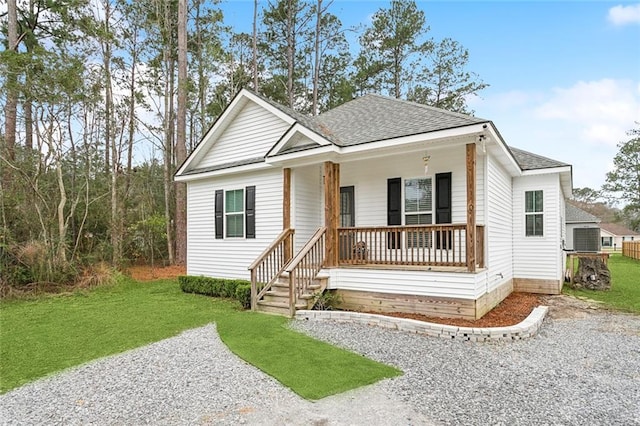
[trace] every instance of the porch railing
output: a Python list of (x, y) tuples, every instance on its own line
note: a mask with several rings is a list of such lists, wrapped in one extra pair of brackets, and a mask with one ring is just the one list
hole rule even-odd
[(290, 314), (293, 318), (295, 314), (295, 307), (299, 297), (306, 293), (313, 281), (324, 264), (325, 256), (325, 246), (326, 226), (318, 229), (312, 237), (287, 266), (285, 270), (289, 275), (289, 300)]
[(292, 229), (286, 229), (273, 241), (249, 267), (251, 275), (251, 308), (255, 311), (257, 301), (260, 300), (282, 273), (293, 256), (293, 236), (295, 231)]
[[(449, 224), (445, 225), (418, 225), (375, 227), (344, 227), (338, 228), (338, 253), (339, 265), (395, 265), (418, 266), (450, 266), (459, 267), (467, 265), (466, 240), (466, 224)], [(476, 262), (480, 267), (484, 267), (484, 227), (479, 225), (476, 229)]]

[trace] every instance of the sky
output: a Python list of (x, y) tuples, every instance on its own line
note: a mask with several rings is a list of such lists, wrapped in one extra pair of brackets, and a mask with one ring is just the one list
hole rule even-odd
[[(573, 165), (573, 187), (590, 187), (598, 190), (605, 181), (607, 172), (613, 168), (613, 159), (618, 150), (617, 144), (630, 139), (626, 132), (640, 125), (640, 98), (640, 3), (615, 1), (493, 1), (417, 1), (418, 7), (424, 11), (430, 30), (429, 35), (437, 41), (449, 37), (461, 43), (470, 53), (469, 69), (491, 86), (467, 101), (476, 116), (492, 120), (509, 145)], [(331, 11), (339, 17), (345, 26), (367, 25), (377, 10), (388, 7), (389, 1), (334, 0)], [(226, 23), (238, 31), (251, 32), (253, 1), (231, 0), (220, 4)], [(357, 45), (357, 33), (349, 35), (351, 44)]]

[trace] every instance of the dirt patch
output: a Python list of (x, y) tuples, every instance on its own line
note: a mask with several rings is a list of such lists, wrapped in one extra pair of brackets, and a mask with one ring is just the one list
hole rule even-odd
[(553, 296), (543, 296), (541, 299), (542, 304), (549, 307), (549, 316), (554, 319), (576, 319), (585, 318), (597, 311), (604, 309), (601, 302), (585, 298), (580, 298), (564, 295), (555, 295)]
[(169, 279), (178, 277), (178, 276), (186, 274), (186, 267), (175, 265), (173, 266), (162, 267), (140, 266), (134, 266), (127, 269), (126, 274), (138, 281), (149, 281), (159, 279)]

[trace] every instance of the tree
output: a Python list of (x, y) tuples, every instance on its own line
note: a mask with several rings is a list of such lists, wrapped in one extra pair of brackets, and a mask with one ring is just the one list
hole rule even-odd
[[(176, 164), (179, 165), (183, 163), (186, 158), (186, 134), (187, 92), (188, 88), (187, 73), (187, 0), (178, 0), (178, 21), (177, 25), (178, 51), (178, 83), (177, 122), (176, 145)], [(175, 221), (176, 237), (176, 263), (182, 265), (186, 264), (187, 237), (186, 232), (186, 184), (178, 182), (176, 185), (176, 217)]]
[(466, 98), (487, 87), (475, 74), (465, 70), (469, 60), (469, 52), (456, 41), (449, 38), (436, 42), (426, 37), (430, 29), (427, 25), (424, 12), (418, 9), (414, 0), (393, 0), (389, 9), (380, 9), (374, 15), (371, 26), (367, 28), (360, 38), (361, 51), (354, 63), (356, 71), (353, 76), (353, 83), (360, 94), (371, 92), (381, 92), (397, 98), (405, 98), (409, 100), (457, 112), (468, 112), (466, 106)]
[(598, 201), (601, 195), (601, 192), (588, 187), (582, 188), (573, 188), (571, 199), (578, 203), (588, 204), (592, 204)]
[(360, 82), (371, 81), (361, 89), (383, 89), (388, 91), (390, 95), (396, 98), (401, 98), (407, 83), (415, 73), (421, 56), (428, 55), (432, 48), (432, 40), (423, 40), (430, 29), (426, 24), (424, 12), (418, 9), (416, 3), (411, 0), (392, 0), (391, 4), (389, 9), (379, 9), (373, 16), (371, 27), (367, 28), (360, 38), (361, 50), (356, 66), (361, 71)]
[(6, 62), (10, 65), (6, 67), (7, 75), (7, 97), (4, 110), (5, 112), (5, 126), (4, 141), (9, 159), (13, 160), (15, 156), (16, 124), (17, 112), (17, 75), (18, 71), (15, 57), (11, 57), (18, 49), (18, 33), (17, 10), (16, 0), (8, 0), (7, 4), (8, 8), (7, 39), (5, 56), (9, 56)]
[(318, 0), (312, 9), (315, 16), (315, 24), (313, 50), (313, 61), (311, 113), (315, 115), (334, 106), (337, 100), (338, 105), (352, 99), (352, 90), (347, 95), (344, 90), (344, 83), (348, 80), (347, 73), (351, 57), (341, 21), (327, 9), (333, 4), (332, 0), (325, 3), (323, 0)]
[(287, 105), (291, 108), (300, 108), (299, 101), (307, 99), (307, 87), (302, 81), (310, 68), (307, 58), (311, 48), (310, 43), (312, 31), (309, 26), (313, 15), (309, 4), (301, 0), (277, 0), (276, 4), (270, 3), (263, 15), (263, 23), (265, 27), (264, 39), (261, 45), (263, 51), (267, 58), (272, 75), (269, 81), (262, 88), (263, 93), (273, 99)]
[(627, 134), (631, 137), (628, 141), (619, 143), (618, 146), (619, 151), (614, 158), (614, 169), (607, 173), (603, 190), (616, 199), (626, 204), (625, 211), (625, 215), (631, 217), (640, 217), (640, 127), (630, 130)]
[(435, 46), (431, 56), (431, 65), (420, 73), (415, 86), (409, 89), (408, 100), (417, 102), (456, 112), (467, 113), (466, 104), (466, 97), (476, 93), (489, 86), (478, 79), (477, 75), (465, 70), (469, 59), (469, 52), (456, 41), (449, 38), (445, 38)]
[(253, 89), (256, 93), (259, 91), (258, 68), (258, 40), (257, 20), (258, 16), (258, 0), (254, 0), (253, 14), (252, 31), (252, 67)]

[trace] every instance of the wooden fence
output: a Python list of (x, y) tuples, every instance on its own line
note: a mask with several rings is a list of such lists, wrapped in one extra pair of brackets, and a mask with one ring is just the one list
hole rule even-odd
[(622, 255), (628, 257), (635, 259), (640, 260), (640, 241), (622, 241)]

